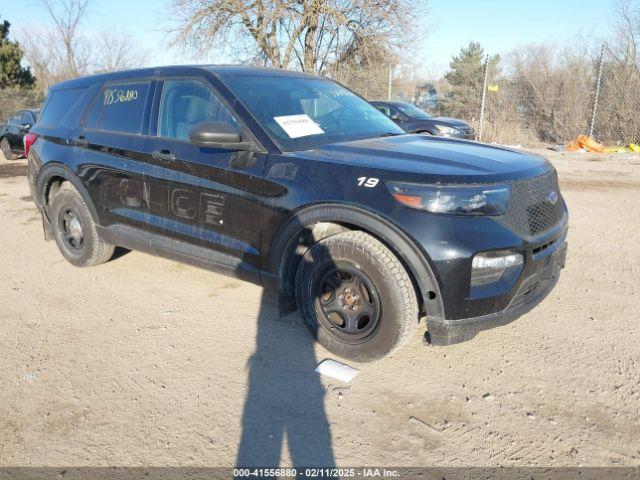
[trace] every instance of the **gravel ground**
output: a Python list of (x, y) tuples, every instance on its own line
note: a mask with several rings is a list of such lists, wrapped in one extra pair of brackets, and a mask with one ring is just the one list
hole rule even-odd
[(63, 260), (54, 243), (43, 241), (39, 217), (28, 196), (23, 162), (0, 162), (0, 411), (0, 466), (103, 466), (112, 465), (233, 466), (237, 461), (258, 464), (309, 464), (421, 466), (573, 466), (640, 465), (640, 248), (640, 157), (628, 155), (602, 156), (552, 153), (571, 213), (567, 266), (557, 287), (539, 307), (510, 325), (482, 333), (471, 342), (448, 347), (425, 347), (418, 333), (405, 348), (386, 360), (364, 365), (350, 386), (315, 375), (315, 364), (331, 355), (312, 342), (298, 314), (279, 319), (273, 295), (251, 284), (133, 251), (97, 268), (77, 269)]

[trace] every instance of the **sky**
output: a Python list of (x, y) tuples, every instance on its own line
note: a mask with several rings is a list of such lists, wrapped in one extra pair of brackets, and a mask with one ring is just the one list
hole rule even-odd
[[(418, 69), (432, 78), (445, 72), (452, 56), (471, 41), (480, 42), (488, 54), (504, 54), (522, 45), (533, 43), (556, 43), (562, 45), (569, 44), (580, 36), (596, 40), (606, 37), (614, 20), (613, 0), (429, 0), (429, 13), (423, 24), (429, 32), (422, 44), (413, 46), (416, 50)], [(167, 21), (164, 15), (166, 0), (92, 0), (90, 13), (83, 26), (89, 31), (105, 29), (130, 32), (148, 54), (146, 65), (159, 65), (193, 63), (215, 63), (230, 62), (229, 58), (214, 51), (205, 58), (194, 58), (177, 49), (167, 49)], [(12, 22), (12, 29), (16, 30), (47, 21), (45, 12), (35, 0), (0, 0), (0, 16)]]
[(448, 66), (451, 57), (471, 41), (480, 42), (486, 53), (503, 55), (520, 46), (533, 43), (554, 43), (560, 45), (567, 45), (581, 36), (597, 41), (607, 36), (611, 29), (611, 24), (614, 20), (614, 0), (457, 0), (430, 0), (430, 21), (433, 25), (431, 30), (420, 50), (421, 57), (425, 59), (425, 68), (445, 70)]

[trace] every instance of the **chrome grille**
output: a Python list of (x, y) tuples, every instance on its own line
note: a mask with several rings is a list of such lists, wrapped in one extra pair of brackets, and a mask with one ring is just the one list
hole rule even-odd
[[(544, 233), (561, 222), (565, 212), (564, 201), (559, 191), (557, 177), (555, 170), (534, 178), (513, 182), (509, 206), (504, 216), (498, 220), (503, 225), (518, 234), (525, 237), (532, 237)], [(548, 197), (554, 190), (557, 194), (557, 201), (553, 204)]]

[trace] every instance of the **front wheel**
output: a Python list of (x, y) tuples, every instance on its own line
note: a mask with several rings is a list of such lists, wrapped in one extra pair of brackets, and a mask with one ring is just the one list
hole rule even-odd
[(397, 257), (384, 245), (372, 236), (360, 231), (350, 231), (334, 235), (316, 243), (306, 252), (298, 268), (296, 279), (296, 297), (304, 318), (312, 333), (323, 346), (335, 354), (350, 360), (364, 362), (375, 360), (390, 354), (408, 340), (417, 327), (419, 318), (417, 297), (409, 275)]

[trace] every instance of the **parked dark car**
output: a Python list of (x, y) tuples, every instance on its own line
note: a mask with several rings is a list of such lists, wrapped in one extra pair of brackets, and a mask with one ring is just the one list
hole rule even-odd
[(36, 121), (38, 117), (39, 110), (22, 110), (13, 114), (1, 128), (0, 133), (0, 149), (7, 160), (15, 159), (24, 153), (24, 138)]
[(471, 126), (465, 122), (459, 119), (444, 117), (436, 117), (408, 102), (395, 102), (391, 101), (385, 102), (375, 100), (372, 104), (379, 110), (396, 123), (408, 133), (419, 133), (447, 137), (469, 139), (473, 140), (475, 137), (475, 132)]
[(482, 330), (510, 322), (538, 304), (556, 284), (566, 256), (567, 213), (554, 168), (541, 156), (455, 139), (408, 134), (362, 98), (330, 80), (297, 72), (248, 67), (209, 66), (145, 69), (76, 79), (51, 87), (41, 117), (31, 132), (36, 136), (28, 154), (28, 177), (32, 195), (44, 219), (45, 238), (55, 240), (63, 256), (75, 266), (92, 266), (109, 260), (116, 246), (137, 249), (213, 269), (220, 269), (278, 290), (283, 312), (299, 307), (314, 336), (329, 350), (345, 358), (366, 362), (387, 355), (405, 342), (426, 315), (426, 339), (437, 346), (469, 340)]

